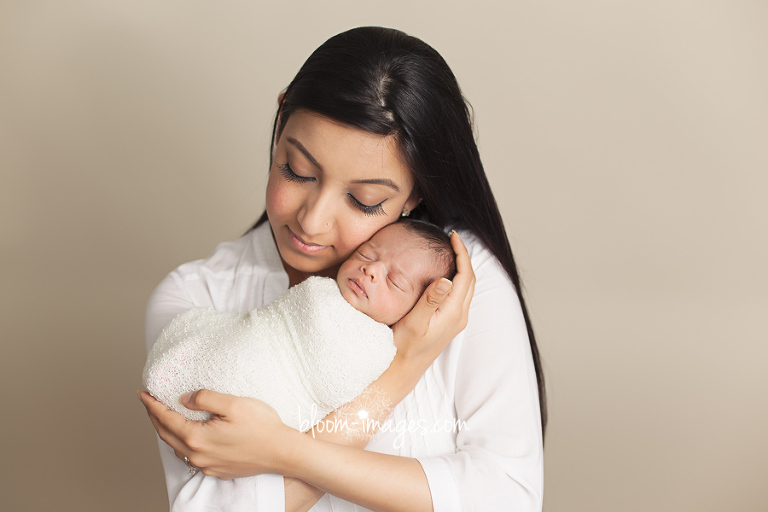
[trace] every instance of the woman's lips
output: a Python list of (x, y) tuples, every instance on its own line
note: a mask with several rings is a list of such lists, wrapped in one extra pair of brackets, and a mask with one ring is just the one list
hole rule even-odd
[(368, 297), (364, 289), (357, 279), (351, 278), (347, 281), (349, 281), (349, 285), (350, 287), (355, 293), (364, 298), (368, 298)]
[(313, 244), (305, 242), (289, 229), (290, 236), (291, 242), (295, 249), (300, 252), (309, 255), (313, 255), (326, 249), (328, 246)]

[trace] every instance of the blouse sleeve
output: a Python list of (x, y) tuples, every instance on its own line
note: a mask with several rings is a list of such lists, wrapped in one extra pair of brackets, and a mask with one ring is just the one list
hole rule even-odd
[(457, 432), (456, 453), (441, 456), (418, 458), (427, 476), (435, 512), (487, 510), (540, 511), (542, 507), (543, 479), (543, 452), (537, 382), (526, 328), (519, 301), (514, 288), (498, 261), (486, 250), (476, 244), (472, 262), (477, 279), (467, 327), (461, 335), (462, 342), (455, 372), (455, 409), (458, 419), (466, 426)]
[[(172, 449), (158, 437), (161, 458), (164, 470), (171, 511), (196, 512), (207, 512), (218, 511), (237, 512), (241, 511), (260, 512), (284, 511), (284, 481), (281, 475), (267, 474), (225, 481), (206, 476), (199, 472), (193, 475), (189, 473), (185, 464), (176, 457)], [(183, 279), (178, 272), (174, 271), (165, 278), (154, 291), (147, 304), (145, 330), (147, 351), (151, 348), (165, 325), (178, 314), (192, 307), (199, 306), (209, 306), (202, 297), (195, 297), (194, 301), (187, 291)]]

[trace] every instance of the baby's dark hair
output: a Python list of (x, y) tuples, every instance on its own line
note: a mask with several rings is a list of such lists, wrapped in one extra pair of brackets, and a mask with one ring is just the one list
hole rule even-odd
[(452, 247), (449, 234), (447, 234), (438, 226), (428, 222), (411, 218), (402, 217), (394, 224), (401, 225), (413, 233), (419, 236), (425, 244), (427, 248), (433, 252), (437, 258), (434, 266), (435, 274), (425, 276), (422, 285), (422, 291), (435, 280), (443, 277), (447, 279), (452, 280), (457, 272), (455, 254)]

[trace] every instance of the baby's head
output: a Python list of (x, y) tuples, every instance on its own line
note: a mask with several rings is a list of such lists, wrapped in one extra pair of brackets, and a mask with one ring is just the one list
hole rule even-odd
[(337, 275), (337, 281), (343, 297), (354, 307), (377, 321), (390, 325), (394, 324), (411, 310), (429, 284), (442, 277), (452, 279), (456, 271), (455, 256), (448, 236), (438, 227), (428, 223), (411, 219), (403, 219), (381, 229), (369, 240), (360, 246), (341, 266)]

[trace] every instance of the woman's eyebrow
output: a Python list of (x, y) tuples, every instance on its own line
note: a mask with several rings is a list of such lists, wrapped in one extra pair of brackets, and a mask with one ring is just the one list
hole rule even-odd
[(299, 141), (292, 137), (287, 137), (287, 141), (298, 149), (313, 165), (322, 171), (322, 167), (306, 148)]
[[(377, 178), (375, 179), (368, 179), (356, 180), (351, 183), (356, 184), (366, 184), (383, 185), (393, 189), (396, 193), (401, 191), (395, 182), (386, 178)], [(317, 168), (321, 171), (323, 171), (322, 167), (312, 155), (299, 141), (292, 137), (287, 137), (286, 141), (294, 146)]]
[(365, 179), (361, 180), (356, 180), (351, 183), (356, 184), (369, 184), (382, 185), (387, 186), (391, 188), (396, 192), (400, 191), (399, 187), (390, 179)]

